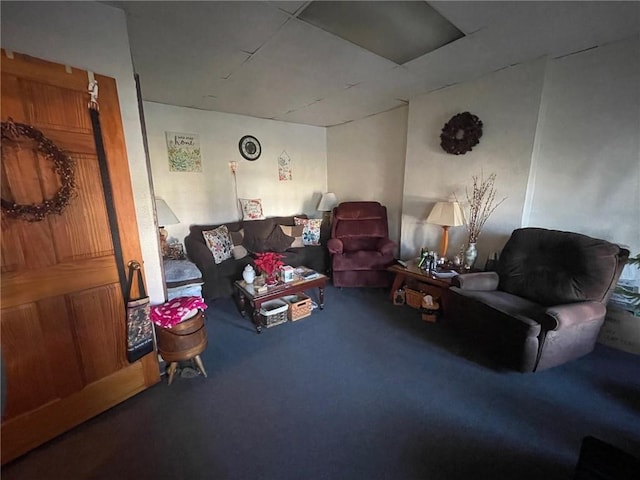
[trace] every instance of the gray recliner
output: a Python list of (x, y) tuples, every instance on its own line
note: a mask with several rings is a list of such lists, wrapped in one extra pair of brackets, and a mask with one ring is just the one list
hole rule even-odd
[(459, 275), (453, 281), (446, 323), (460, 332), (473, 338), (475, 343), (486, 348), (506, 367), (525, 372), (541, 371), (580, 357), (593, 350), (606, 314), (606, 305), (629, 255), (629, 251), (610, 242), (575, 233), (537, 228), (522, 228), (514, 231), (504, 248), (498, 263), (496, 272), (482, 272)]

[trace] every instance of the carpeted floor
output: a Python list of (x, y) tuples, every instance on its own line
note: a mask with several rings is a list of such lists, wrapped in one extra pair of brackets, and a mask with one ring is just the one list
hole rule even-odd
[(267, 329), (257, 336), (250, 321), (241, 317), (231, 299), (214, 301), (207, 311), (208, 347), (202, 357), (210, 377), (177, 378), (171, 387), (161, 383), (1, 469), (2, 480), (27, 479), (297, 479), (572, 479), (583, 436), (592, 435), (640, 456), (640, 357), (600, 345), (587, 357), (535, 375), (502, 371), (478, 353), (474, 345), (462, 342), (440, 324), (422, 323), (416, 310), (391, 305), (383, 290), (327, 288), (325, 310), (302, 320)]

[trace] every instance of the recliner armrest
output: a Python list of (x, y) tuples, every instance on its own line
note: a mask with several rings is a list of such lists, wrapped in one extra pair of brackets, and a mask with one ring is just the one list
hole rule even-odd
[(492, 291), (497, 289), (499, 282), (499, 275), (495, 272), (478, 272), (476, 273), (472, 273), (456, 275), (452, 280), (452, 284), (464, 290)]
[(344, 246), (342, 241), (340, 239), (334, 238), (330, 238), (327, 243), (327, 247), (331, 255), (332, 254), (342, 254)]
[[(563, 328), (567, 328), (580, 323), (587, 323), (603, 319), (606, 313), (606, 307), (602, 303), (593, 301), (582, 302), (548, 307), (545, 311), (545, 320), (541, 320), (547, 330), (558, 330)], [(549, 322), (545, 322), (548, 318)]]
[(383, 254), (388, 254), (393, 253), (396, 245), (396, 243), (392, 240), (388, 238), (383, 238), (378, 242), (377, 249), (378, 251)]

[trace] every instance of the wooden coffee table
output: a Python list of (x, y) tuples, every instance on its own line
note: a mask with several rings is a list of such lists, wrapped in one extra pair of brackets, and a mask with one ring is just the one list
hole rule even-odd
[(328, 277), (318, 272), (318, 276), (310, 279), (297, 279), (291, 282), (283, 283), (268, 288), (267, 292), (258, 294), (254, 285), (248, 284), (242, 280), (238, 280), (234, 284), (239, 299), (241, 315), (246, 316), (247, 312), (247, 303), (253, 308), (252, 320), (258, 333), (262, 333), (263, 323), (260, 313), (260, 308), (264, 302), (299, 293), (316, 288), (318, 289), (318, 304), (321, 310), (324, 308), (324, 291)]
[(392, 301), (394, 292), (404, 285), (408, 286), (440, 299), (443, 315), (446, 313), (449, 296), (448, 291), (453, 278), (437, 278), (430, 273), (420, 269), (415, 261), (409, 261), (406, 268), (399, 264), (395, 264), (389, 267), (388, 271), (394, 273), (395, 277), (389, 295)]

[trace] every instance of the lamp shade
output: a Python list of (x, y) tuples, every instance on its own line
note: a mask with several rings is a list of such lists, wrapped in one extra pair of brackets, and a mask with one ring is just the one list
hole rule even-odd
[(335, 193), (327, 192), (328, 193), (323, 193), (317, 208), (318, 211), (332, 211), (335, 206), (336, 206), (338, 202)]
[(459, 226), (464, 224), (464, 214), (458, 202), (436, 202), (427, 219), (428, 223), (444, 226)]
[(164, 226), (168, 225), (177, 224), (181, 222), (179, 220), (174, 213), (163, 199), (155, 197), (155, 200), (157, 217), (159, 226)]

